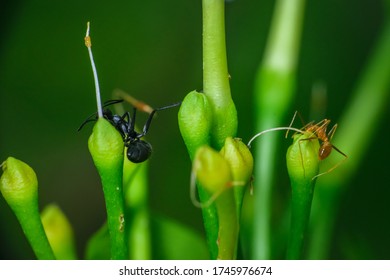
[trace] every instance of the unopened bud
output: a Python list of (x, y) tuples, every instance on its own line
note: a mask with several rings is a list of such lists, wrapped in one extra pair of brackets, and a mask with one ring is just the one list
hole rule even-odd
[(319, 142), (317, 138), (313, 138), (312, 134), (308, 132), (304, 134), (296, 134), (294, 137), (293, 144), (289, 147), (286, 155), (288, 172), (292, 182), (297, 181), (308, 180), (308, 182), (318, 174), (319, 168), (319, 160), (318, 155), (319, 147)]
[(50, 204), (43, 210), (41, 214), (41, 218), (47, 237), (55, 255), (57, 260), (72, 260), (76, 259), (76, 253), (73, 230), (70, 223), (65, 215), (58, 206), (54, 204)]
[(37, 200), (38, 192), (38, 184), (37, 177), (34, 171), (30, 166), (23, 162), (12, 157), (8, 157), (6, 161), (2, 165), (3, 173), (0, 180), (0, 190), (3, 196), (12, 209), (15, 207), (18, 207), (26, 201)]
[(111, 168), (112, 164), (113, 164), (119, 161), (122, 165), (123, 159), (123, 152), (124, 146), (122, 137), (119, 133), (107, 120), (103, 118), (99, 118), (94, 127), (91, 136), (89, 137), (88, 144), (89, 149), (96, 167), (99, 171), (100, 174), (100, 168)]
[(178, 115), (179, 128), (190, 155), (191, 158), (193, 158), (195, 154), (197, 149), (201, 146), (209, 144), (210, 140), (210, 131), (212, 124), (212, 110), (209, 103), (208, 99), (204, 94), (194, 91), (192, 91), (185, 97), (180, 108)]
[(221, 149), (221, 153), (228, 162), (231, 168), (232, 173), (234, 182), (242, 182), (243, 185), (248, 183), (252, 177), (253, 167), (253, 157), (247, 145), (242, 142), (241, 139), (237, 138), (227, 137), (225, 141), (225, 146)]
[(193, 164), (196, 177), (202, 186), (212, 195), (216, 194), (220, 194), (223, 190), (227, 188), (232, 181), (232, 176), (229, 164), (221, 154), (211, 148), (207, 146), (202, 146), (197, 152)]
[(233, 176), (233, 180), (232, 184), (234, 188), (234, 192), (235, 198), (236, 203), (237, 215), (240, 216), (240, 211), (242, 203), (246, 188), (245, 188), (250, 182), (252, 177), (253, 167), (253, 157), (248, 147), (238, 138), (227, 137), (225, 141), (225, 145), (220, 152), (228, 162)]

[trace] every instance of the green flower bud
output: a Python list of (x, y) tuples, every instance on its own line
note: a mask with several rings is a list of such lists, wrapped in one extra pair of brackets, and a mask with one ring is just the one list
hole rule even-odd
[(202, 186), (212, 195), (220, 195), (223, 191), (229, 187), (232, 181), (232, 176), (229, 164), (222, 155), (211, 148), (207, 146), (202, 146), (197, 152), (194, 161), (194, 166), (196, 177)]
[(304, 238), (306, 231), (307, 225), (309, 221), (313, 194), (315, 182), (314, 178), (318, 174), (319, 168), (319, 160), (318, 155), (319, 147), (319, 142), (317, 138), (313, 137), (312, 133), (307, 132), (303, 134), (296, 134), (294, 137), (294, 141), (287, 151), (287, 166), (292, 188), (291, 217), (291, 227), (287, 255), (287, 259), (300, 259)]
[(3, 196), (11, 208), (18, 207), (26, 201), (37, 200), (38, 194), (38, 184), (37, 177), (33, 169), (25, 163), (10, 156), (2, 165), (3, 173), (0, 183), (0, 190)]
[(100, 117), (93, 128), (93, 132), (90, 137), (88, 141), (88, 146), (96, 167), (100, 173), (100, 169), (111, 169), (113, 164), (116, 165), (120, 162), (121, 166), (123, 163), (123, 152), (124, 146), (122, 137), (119, 133), (107, 120)]
[(236, 255), (238, 232), (238, 223), (235, 199), (233, 190), (231, 186), (233, 177), (228, 161), (219, 153), (207, 146), (202, 146), (197, 152), (193, 163), (194, 165), (194, 172), (200, 184), (206, 191), (210, 193), (210, 200), (206, 203), (215, 201), (215, 205), (218, 217), (218, 233), (217, 240), (214, 240), (214, 244), (217, 244), (218, 248), (217, 259), (234, 259)]
[(253, 169), (253, 157), (247, 145), (242, 142), (241, 139), (237, 138), (227, 137), (225, 141), (225, 145), (220, 152), (228, 162), (231, 168), (233, 175), (233, 180), (238, 183), (242, 183), (242, 185), (247, 184), (251, 180)]
[(20, 224), (25, 235), (38, 259), (55, 259), (53, 252), (50, 246), (42, 225), (39, 213), (38, 204), (38, 183), (36, 175), (33, 169), (25, 163), (10, 156), (2, 165), (3, 173), (0, 179), (0, 190), (3, 196), (16, 216)]
[(227, 137), (225, 141), (225, 145), (220, 152), (228, 162), (233, 176), (233, 182), (238, 218), (240, 215), (240, 211), (244, 194), (245, 194), (245, 188), (251, 180), (253, 171), (253, 157), (248, 147), (238, 138)]
[(183, 101), (179, 111), (178, 116), (179, 127), (184, 141), (189, 152), (191, 158), (194, 158), (196, 151), (200, 146), (204, 145), (209, 144), (210, 140), (210, 131), (212, 124), (212, 110), (209, 103), (208, 99), (204, 94), (192, 91), (185, 97)]
[(58, 206), (54, 204), (50, 204), (42, 211), (41, 216), (42, 221), (47, 237), (57, 259), (62, 260), (73, 260), (77, 258), (73, 230), (71, 225), (67, 218)]
[(128, 259), (128, 249), (125, 231), (124, 201), (123, 188), (123, 172), (124, 146), (122, 137), (119, 133), (108, 121), (103, 118), (99, 118), (94, 127), (93, 132), (88, 141), (88, 146), (95, 165), (101, 178), (106, 205), (107, 215), (107, 221), (111, 242), (111, 259)]
[[(288, 171), (291, 181), (299, 182), (304, 181), (310, 182), (318, 173), (319, 169), (319, 160), (318, 155), (319, 147), (319, 143), (317, 138), (313, 138), (312, 133), (308, 132), (304, 134), (296, 134), (294, 137), (294, 142), (288, 149), (286, 159), (287, 157), (287, 165)], [(310, 138), (310, 140), (306, 139)]]

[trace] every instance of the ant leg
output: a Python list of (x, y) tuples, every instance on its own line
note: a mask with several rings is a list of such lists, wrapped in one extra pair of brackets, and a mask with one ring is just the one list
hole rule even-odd
[(136, 109), (134, 106), (133, 111), (133, 116), (131, 119), (128, 111), (127, 113), (128, 119), (129, 132), (133, 132), (135, 128), (136, 113)]
[[(125, 112), (122, 116), (121, 119), (126, 122), (130, 125), (130, 124), (132, 120), (130, 117), (130, 113), (129, 112)], [(127, 121), (126, 119), (127, 117)]]
[[(292, 121), (290, 123), (289, 128), (291, 128), (293, 123), (294, 122), (297, 115), (298, 115), (301, 121), (302, 125), (304, 125), (300, 130), (305, 130), (308, 126), (312, 125), (313, 122), (311, 122), (305, 125), (304, 124), (305, 123), (302, 116), (299, 112), (300, 111), (295, 111), (294, 115), (293, 116)], [(287, 129), (285, 136), (285, 138), (287, 138), (288, 134), (290, 130), (291, 129)]]
[(154, 109), (149, 116), (143, 128), (143, 132), (141, 133), (139, 137), (141, 137), (145, 135), (148, 131), (150, 127), (152, 119), (153, 119), (154, 115), (157, 111), (160, 111), (175, 107), (180, 106), (181, 104), (181, 102), (177, 102), (179, 103), (176, 103), (166, 106)]
[[(288, 127), (291, 128), (294, 121), (298, 112), (299, 111), (295, 111), (295, 112), (291, 121)], [(290, 129), (287, 129), (285, 136), (286, 139), (288, 135)]]
[(326, 131), (327, 126), (328, 126), (331, 121), (327, 119), (323, 119), (323, 120), (315, 124), (315, 125), (313, 126), (317, 128), (313, 131), (316, 135), (319, 135), (320, 133), (319, 134), (320, 130), (322, 135), (323, 134), (322, 131)]
[(134, 122), (132, 122), (132, 120), (130, 116), (130, 113), (128, 112), (126, 112), (120, 117), (123, 122), (127, 125), (126, 131), (128, 131), (131, 126)]
[(332, 167), (326, 171), (319, 174), (313, 177), (312, 180), (321, 176), (327, 174), (331, 172), (341, 165), (346, 159), (347, 161), (348, 156), (339, 150), (339, 149), (332, 145), (333, 148), (342, 155), (344, 156), (344, 159), (340, 161)]
[[(329, 141), (333, 138), (333, 136), (337, 128), (337, 124), (335, 124), (328, 133), (328, 137)], [(343, 154), (342, 152), (339, 153)]]
[(123, 102), (123, 100), (121, 99), (117, 100), (109, 100), (104, 102), (103, 107), (103, 108), (111, 105)]
[(333, 145), (332, 144), (332, 148), (336, 149), (335, 150), (346, 158), (348, 158), (348, 156), (344, 153), (338, 149), (338, 148)]
[[(88, 123), (89, 122), (98, 120), (97, 119), (97, 113), (94, 113), (90, 115), (80, 126), (77, 131), (80, 131), (84, 126), (84, 125)], [(95, 118), (92, 118), (93, 117)]]
[[(97, 113), (93, 113), (81, 124), (77, 131), (79, 131), (83, 128), (85, 124), (92, 121), (96, 121), (97, 119)], [(105, 102), (104, 101), (103, 108), (114, 104), (123, 102), (123, 100), (109, 100)], [(92, 120), (92, 117), (96, 117), (94, 118)]]

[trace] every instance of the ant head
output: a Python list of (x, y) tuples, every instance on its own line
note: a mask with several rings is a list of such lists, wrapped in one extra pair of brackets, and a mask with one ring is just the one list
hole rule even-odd
[(113, 114), (111, 110), (107, 108), (104, 108), (103, 111), (103, 116), (107, 119), (111, 119), (113, 118)]
[(130, 142), (127, 146), (127, 157), (131, 162), (136, 163), (140, 163), (148, 159), (150, 156), (152, 152), (152, 147), (148, 142), (141, 140), (135, 140), (137, 141)]

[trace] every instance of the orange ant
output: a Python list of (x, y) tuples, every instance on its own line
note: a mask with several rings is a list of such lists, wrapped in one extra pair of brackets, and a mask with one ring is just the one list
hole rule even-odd
[[(304, 141), (308, 140), (317, 139), (321, 141), (319, 150), (318, 155), (319, 160), (323, 160), (327, 158), (330, 154), (333, 149), (346, 158), (332, 167), (328, 170), (313, 177), (312, 180), (318, 177), (326, 174), (332, 171), (336, 168), (349, 157), (330, 142), (332, 139), (337, 128), (337, 124), (333, 125), (333, 127), (327, 133), (327, 129), (331, 121), (330, 119), (325, 119), (315, 124), (313, 121), (307, 124), (300, 130), (313, 133), (313, 136), (306, 139), (302, 139), (299, 141)], [(296, 111), (290, 124), (290, 128), (294, 121), (298, 111)], [(286, 136), (287, 137), (289, 131), (287, 129)]]
[(333, 149), (345, 157), (345, 159), (341, 161), (332, 167), (328, 170), (313, 177), (312, 180), (318, 177), (326, 174), (332, 171), (345, 161), (349, 157), (336, 147), (330, 142), (337, 128), (337, 124), (336, 123), (327, 134), (327, 129), (331, 121), (327, 119), (325, 119), (315, 124), (313, 121), (305, 125), (303, 128), (299, 129), (292, 127), (292, 125), (298, 112), (296, 111), (290, 124), (289, 127), (281, 127), (271, 128), (263, 131), (257, 134), (250, 139), (247, 145), (249, 149), (253, 140), (263, 134), (273, 131), (283, 130), (287, 130), (285, 137), (287, 138), (289, 130), (292, 130), (298, 133), (304, 134), (306, 132), (312, 133), (312, 136), (308, 138), (299, 140), (299, 141), (303, 141), (317, 139), (321, 141), (319, 150), (318, 157), (320, 161), (326, 159), (330, 154)]

